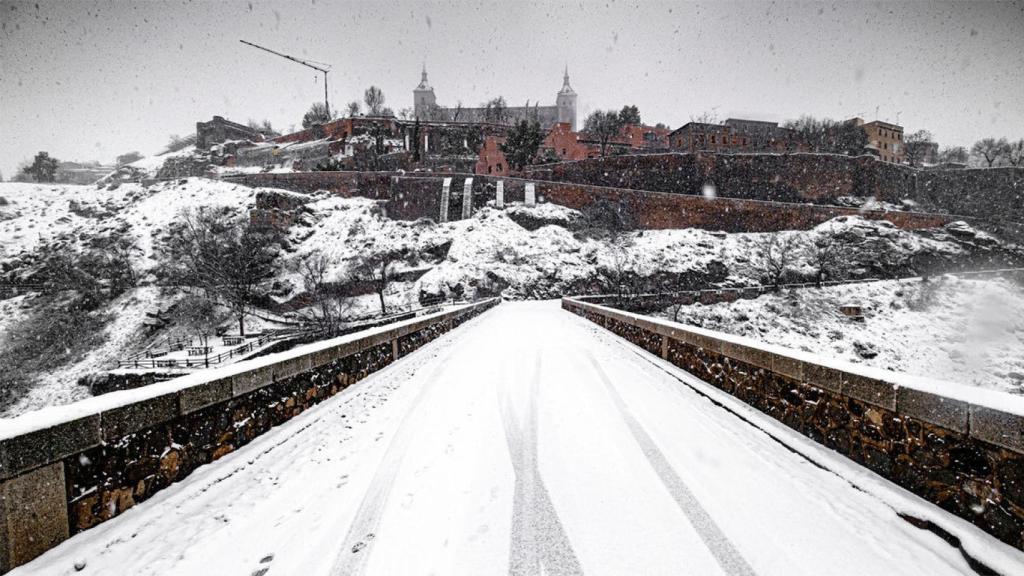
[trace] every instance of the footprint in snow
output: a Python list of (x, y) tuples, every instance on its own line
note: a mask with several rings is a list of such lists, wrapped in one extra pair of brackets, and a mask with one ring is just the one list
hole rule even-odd
[(255, 570), (251, 573), (251, 576), (264, 576), (269, 571), (270, 567), (270, 563), (274, 558), (274, 554), (269, 554), (264, 557), (259, 562), (260, 566)]

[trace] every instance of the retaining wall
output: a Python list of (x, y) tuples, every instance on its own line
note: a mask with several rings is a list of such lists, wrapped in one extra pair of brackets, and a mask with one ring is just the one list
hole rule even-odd
[(1024, 549), (1024, 398), (948, 384), (840, 362), (827, 362), (822, 357), (758, 343), (752, 340), (617, 310), (564, 297), (562, 307), (603, 327), (651, 353), (661, 357), (806, 436), (830, 448), (1019, 549)]
[(868, 210), (802, 203), (798, 204), (721, 197), (709, 198), (691, 195), (645, 191), (557, 182), (537, 181), (537, 194), (546, 201), (581, 210), (599, 201), (616, 203), (623, 214), (642, 229), (678, 229), (691, 227), (730, 232), (769, 232), (783, 230), (803, 230), (812, 228), (837, 216), (860, 216), (870, 219), (886, 220), (903, 229), (915, 229), (940, 227), (954, 220), (947, 215), (916, 212)]
[(839, 197), (871, 197), (896, 204), (912, 199), (925, 209), (978, 218), (1024, 222), (1024, 168), (1005, 167), (951, 170), (923, 170), (879, 161), (871, 156), (854, 157), (832, 154), (720, 154), (701, 152), (614, 156), (530, 167), (524, 171), (528, 178), (700, 196), (706, 183), (713, 183), (720, 197), (799, 203), (835, 204)]
[(129, 391), (116, 392), (0, 424), (0, 574), (25, 563), (74, 534), (116, 516), (197, 469), (245, 445), (253, 439), (499, 303), (496, 298), (302, 347), (293, 350)]
[(472, 197), (474, 211), (494, 200), (497, 180), (504, 181), (505, 203), (523, 202), (525, 183), (534, 182), (539, 202), (551, 202), (581, 211), (598, 202), (611, 202), (637, 227), (643, 229), (678, 229), (691, 227), (732, 232), (762, 232), (809, 229), (832, 218), (845, 215), (886, 220), (901, 228), (912, 229), (940, 227), (953, 220), (947, 215), (917, 212), (868, 210), (802, 203), (797, 204), (722, 197), (710, 198), (682, 194), (655, 192), (564, 182), (458, 174), (445, 175), (342, 172), (314, 172), (283, 174), (259, 174), (227, 177), (231, 181), (253, 186), (277, 187), (304, 193), (324, 189), (346, 196), (358, 196), (386, 200), (386, 211), (390, 218), (406, 220), (429, 218), (440, 219), (442, 182), (445, 177), (452, 178), (448, 220), (459, 220), (462, 214), (463, 184), (466, 178), (473, 177)]

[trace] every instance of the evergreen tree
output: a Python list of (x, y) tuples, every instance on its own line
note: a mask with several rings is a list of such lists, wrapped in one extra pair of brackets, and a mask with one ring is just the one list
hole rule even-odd
[(49, 156), (48, 152), (42, 151), (35, 156), (32, 164), (24, 170), (25, 172), (33, 177), (36, 182), (54, 182), (56, 179), (56, 173), (58, 165), (58, 160)]
[(532, 162), (536, 156), (540, 146), (544, 139), (539, 123), (520, 120), (509, 132), (505, 142), (500, 146), (509, 164), (517, 169), (521, 169)]
[(316, 102), (311, 106), (302, 119), (302, 125), (304, 129), (308, 129), (314, 125), (329, 122), (332, 118), (327, 109), (326, 104), (320, 102)]
[(637, 105), (625, 105), (619, 113), (619, 119), (622, 125), (642, 125), (640, 114)]

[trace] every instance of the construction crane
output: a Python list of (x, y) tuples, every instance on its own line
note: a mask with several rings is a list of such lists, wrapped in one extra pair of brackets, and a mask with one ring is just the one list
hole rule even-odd
[(329, 71), (329, 64), (320, 63), (301, 59), (266, 48), (244, 40), (239, 40), (244, 44), (270, 53), (284, 58), (308, 67), (323, 73), (324, 77), (324, 86), (325, 108), (328, 117), (330, 117), (330, 110), (328, 100), (327, 75)]

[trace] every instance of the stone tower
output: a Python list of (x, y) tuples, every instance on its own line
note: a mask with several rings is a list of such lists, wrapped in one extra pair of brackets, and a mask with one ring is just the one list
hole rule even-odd
[(427, 72), (424, 65), (422, 72), (420, 84), (414, 90), (414, 117), (425, 118), (427, 109), (436, 106), (436, 97), (433, 89), (429, 84), (427, 76)]
[[(571, 126), (572, 131), (576, 131), (577, 105), (577, 95), (570, 85), (568, 70), (566, 65), (562, 87), (557, 95), (556, 104), (558, 112), (558, 123), (568, 122)], [(424, 71), (424, 79), (426, 78)]]

